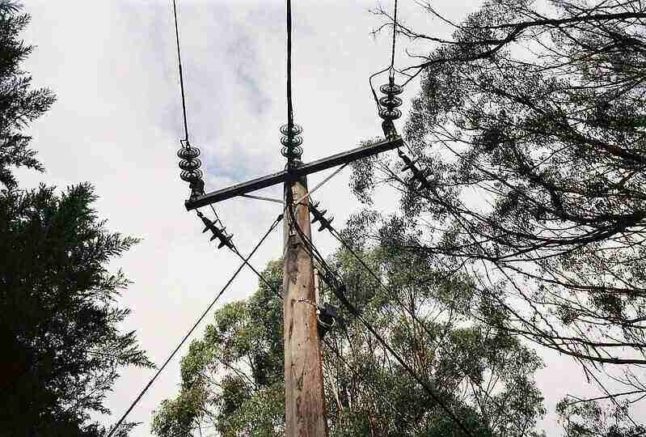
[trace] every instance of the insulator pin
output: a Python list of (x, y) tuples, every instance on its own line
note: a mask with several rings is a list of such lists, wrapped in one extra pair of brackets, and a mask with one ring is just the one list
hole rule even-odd
[(199, 169), (201, 165), (201, 161), (198, 159), (194, 159), (192, 160), (184, 160), (180, 161), (179, 166), (182, 170), (190, 172), (193, 172)]
[(177, 155), (180, 159), (185, 160), (191, 160), (197, 158), (200, 154), (200, 149), (196, 148), (189, 145), (185, 147), (182, 147), (177, 153)]
[(191, 171), (185, 170), (180, 173), (180, 178), (185, 181), (191, 183), (201, 179), (203, 175), (201, 170), (195, 170)]
[(390, 80), (388, 84), (383, 84), (385, 85), (380, 86), (380, 91), (385, 94), (390, 95), (398, 95), (402, 93), (404, 89), (400, 86), (394, 83), (394, 80)]
[(395, 84), (393, 78), (390, 78), (389, 83), (381, 86), (380, 90), (385, 96), (379, 99), (380, 106), (379, 115), (384, 121), (392, 121), (401, 117), (402, 114), (400, 110), (396, 108), (402, 105), (402, 100), (397, 95), (401, 94), (404, 89), (400, 86)]
[(319, 232), (325, 229), (332, 231), (331, 223), (332, 223), (335, 217), (326, 218), (324, 214), (327, 214), (327, 210), (318, 210), (319, 202), (315, 202), (310, 204), (310, 211), (314, 217), (312, 223), (319, 222), (320, 226), (318, 230)]
[(402, 105), (402, 100), (399, 98), (394, 96), (386, 95), (388, 96), (381, 97), (379, 100), (380, 104), (384, 107), (389, 108), (394, 108)]
[(422, 170), (417, 165), (417, 160), (414, 161), (407, 156), (403, 151), (399, 150), (398, 154), (405, 164), (402, 168), (402, 171), (411, 171), (412, 175), (411, 179), (413, 183), (412, 187), (415, 190), (419, 190), (423, 189), (428, 190), (432, 189), (432, 184), (429, 182), (428, 177), (430, 174), (430, 170), (426, 169)]

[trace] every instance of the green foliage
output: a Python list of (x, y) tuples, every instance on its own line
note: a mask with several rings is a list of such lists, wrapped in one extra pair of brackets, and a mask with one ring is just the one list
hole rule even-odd
[(603, 405), (600, 401), (594, 402), (584, 401), (586, 402), (566, 399), (557, 404), (557, 410), (564, 425), (565, 433), (566, 437), (636, 437), (644, 435), (646, 431), (644, 426), (634, 424), (629, 418), (627, 411), (628, 404), (624, 403), (618, 406), (613, 406)]
[[(129, 312), (115, 305), (116, 298), (128, 282), (121, 272), (111, 273), (106, 266), (133, 245), (137, 240), (107, 230), (93, 208), (96, 197), (90, 184), (79, 184), (59, 193), (52, 187), (41, 186), (33, 190), (20, 190), (12, 172), (16, 166), (42, 170), (33, 150), (29, 148), (30, 138), (22, 132), (28, 124), (47, 110), (54, 100), (49, 90), (31, 90), (31, 77), (20, 69), (20, 64), (32, 50), (19, 39), (19, 34), (29, 22), (29, 16), (22, 13), (20, 4), (9, 0), (0, 0), (0, 330), (0, 436), (100, 436), (107, 430), (92, 420), (98, 413), (108, 413), (102, 402), (111, 389), (121, 367), (128, 365), (152, 366), (138, 346), (133, 332), (121, 333), (118, 328)], [(115, 435), (124, 437), (134, 424), (127, 424)]]
[[(404, 134), (421, 168), (427, 170), (431, 190), (419, 190), (411, 183), (410, 176), (398, 172), (401, 163), (386, 157), (354, 172), (354, 189), (359, 198), (368, 201), (379, 177), (401, 190), (401, 214), (383, 218), (380, 229), (362, 232), (379, 235), (380, 244), (415, 250), (447, 268), (478, 272), (482, 299), (498, 299), (497, 307), (509, 315), (503, 326), (525, 333), (534, 341), (580, 359), (601, 363), (630, 364), (642, 353), (646, 340), (643, 324), (646, 282), (644, 260), (646, 145), (644, 138), (645, 38), (646, 11), (640, 6), (613, 2), (487, 1), (457, 28), (451, 40), (440, 44), (423, 60), (421, 90), (413, 102)], [(415, 38), (428, 38), (427, 34), (403, 27), (402, 34)]]
[(21, 4), (10, 0), (1, 0), (0, 5), (0, 183), (10, 188), (16, 188), (16, 181), (11, 171), (11, 167), (21, 166), (42, 171), (42, 167), (35, 157), (36, 152), (29, 148), (31, 138), (23, 133), (23, 129), (32, 121), (44, 113), (54, 101), (54, 96), (48, 89), (31, 89), (31, 76), (20, 69), (20, 64), (31, 52), (33, 47), (26, 45), (19, 38), (19, 34), (29, 22), (29, 15), (21, 13)]
[[(432, 33), (433, 29), (398, 27), (401, 36), (433, 44), (425, 56), (416, 57), (421, 83), (403, 132), (408, 147), (404, 149), (426, 173), (430, 189), (421, 189), (392, 157), (383, 157), (354, 171), (353, 185), (358, 198), (368, 204), (378, 184), (389, 184), (401, 192), (399, 213), (389, 216), (373, 216), (370, 222), (358, 220), (351, 235), (373, 235), (372, 244), (417, 255), (419, 262), (434, 265), (439, 275), (465, 279), (472, 291), (451, 284), (443, 298), (449, 300), (456, 290), (460, 304), (454, 308), (466, 317), (475, 317), (491, 328), (523, 338), (574, 358), (594, 386), (606, 380), (603, 374), (612, 364), (616, 386), (634, 401), (646, 394), (641, 366), (646, 364), (646, 263), (646, 196), (645, 90), (646, 86), (646, 8), (638, 2), (519, 0), (487, 0), (455, 27), (449, 38)], [(425, 2), (422, 8), (441, 21), (441, 12)]]
[(107, 412), (102, 402), (117, 376), (117, 369), (126, 365), (151, 365), (136, 345), (134, 333), (121, 334), (117, 328), (129, 312), (115, 306), (113, 302), (127, 282), (122, 273), (110, 274), (105, 265), (126, 251), (136, 240), (108, 232), (92, 208), (95, 196), (90, 185), (82, 184), (70, 188), (58, 197), (53, 188), (41, 187), (29, 192), (5, 191), (0, 192), (0, 336), (3, 350), (0, 404), (0, 422), (6, 424), (0, 432), (6, 435), (44, 434), (67, 435), (97, 435), (97, 425), (89, 424), (90, 412)]
[[(543, 414), (542, 398), (533, 383), (532, 374), (541, 364), (537, 356), (507, 334), (449, 314), (440, 308), (446, 308), (437, 295), (446, 292), (435, 285), (442, 282), (437, 276), (434, 283), (420, 280), (411, 268), (426, 270), (407, 255), (378, 249), (363, 251), (364, 258), (397, 292), (397, 297), (379, 287), (347, 251), (339, 251), (331, 262), (339, 268), (354, 302), (364, 309), (364, 314), (418, 373), (429, 380), (443, 399), (477, 436), (531, 436), (537, 418)], [(284, 424), (284, 398), (282, 354), (282, 302), (262, 284), (250, 299), (226, 305), (216, 312), (202, 339), (194, 341), (182, 362), (182, 387), (177, 397), (162, 403), (153, 420), (153, 432), (160, 436), (190, 436), (199, 431), (208, 436), (212, 430), (222, 435), (282, 436)], [(325, 335), (324, 373), (328, 420), (331, 436), (386, 435), (462, 436), (459, 429), (438, 406), (375, 341), (353, 317), (342, 309), (339, 324)], [(264, 273), (279, 289), (281, 272), (279, 263), (272, 263)], [(412, 305), (420, 323), (416, 323), (399, 306), (404, 300)], [(339, 305), (324, 286), (322, 292), (332, 304)]]
[[(257, 292), (247, 301), (227, 304), (215, 313), (213, 323), (207, 326), (204, 338), (193, 342), (181, 363), (182, 386), (178, 398), (164, 401), (153, 418), (152, 429), (156, 435), (177, 437), (191, 435), (196, 428), (207, 430), (215, 429), (220, 435), (229, 436), (247, 435), (282, 436), (284, 407), (282, 376), (282, 305), (271, 290), (263, 283)], [(272, 263), (263, 274), (278, 290), (282, 281), (279, 263)]]

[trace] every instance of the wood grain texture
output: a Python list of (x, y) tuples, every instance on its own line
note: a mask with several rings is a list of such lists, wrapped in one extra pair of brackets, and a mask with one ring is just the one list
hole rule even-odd
[[(284, 330), (286, 417), (286, 436), (327, 436), (320, 342), (318, 334), (315, 301), (313, 267), (312, 258), (306, 250), (299, 235), (291, 226), (292, 217), (287, 212), (284, 230), (285, 234), (283, 290), (284, 296)], [(311, 236), (308, 198), (304, 198), (295, 209), (295, 219), (305, 235)], [(285, 194), (291, 189), (293, 199), (300, 199), (307, 191), (305, 178), (285, 185)]]

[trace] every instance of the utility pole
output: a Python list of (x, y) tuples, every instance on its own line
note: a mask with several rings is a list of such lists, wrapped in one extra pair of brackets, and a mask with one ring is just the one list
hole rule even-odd
[[(307, 192), (306, 177), (285, 182), (285, 204), (289, 205), (296, 200), (299, 204), (293, 204), (293, 216), (288, 211), (284, 224), (284, 235), (285, 245), (283, 259), (284, 355), (286, 421), (286, 436), (327, 436), (320, 341), (318, 331), (312, 257), (306, 249), (301, 233), (307, 238), (311, 238), (309, 203)], [(295, 231), (297, 225), (300, 232)]]
[[(194, 192), (184, 205), (188, 211), (260, 190), (284, 182), (284, 239), (283, 262), (284, 342), (286, 426), (286, 437), (312, 436), (311, 437), (327, 436), (321, 358), (321, 353), (314, 287), (313, 260), (302, 237), (311, 238), (309, 198), (306, 179), (308, 175), (401, 147), (404, 142), (391, 127), (392, 123), (383, 123), (386, 139), (308, 163), (296, 163), (285, 170), (212, 192), (203, 193), (203, 185), (193, 182)], [(225, 236), (219, 239), (226, 243), (230, 237)]]
[[(284, 170), (211, 192), (205, 192), (199, 149), (190, 145), (187, 119), (176, 4), (173, 0), (173, 6), (185, 137), (178, 152), (181, 179), (189, 183), (191, 194), (185, 205), (188, 211), (240, 196), (281, 202), (248, 194), (283, 182), (284, 186), (283, 210), (279, 218), (284, 218), (283, 281), (282, 291), (284, 324), (283, 330), (286, 420), (286, 435), (290, 437), (313, 436), (327, 436), (318, 313), (318, 297), (315, 292), (315, 283), (311, 241), (310, 212), (310, 194), (307, 188), (307, 175), (349, 163), (400, 147), (404, 144), (393, 123), (402, 113), (396, 108), (403, 103), (397, 96), (403, 89), (394, 83), (394, 56), (396, 32), (396, 0), (393, 27), (393, 41), (390, 67), (370, 76), (370, 85), (378, 107), (385, 139), (308, 163), (301, 163), (302, 147), (301, 128), (294, 124), (293, 115), (291, 77), (291, 0), (286, 0), (287, 44), (287, 124), (281, 127), (281, 153), (288, 161)], [(219, 239), (219, 247), (226, 246), (241, 256), (216, 214), (217, 224), (211, 221), (198, 211), (198, 215), (213, 234), (210, 240)], [(383, 97), (378, 98), (371, 80), (386, 71), (389, 75), (389, 83), (380, 87)], [(322, 229), (330, 224), (320, 211), (314, 210), (315, 220), (321, 221)], [(328, 329), (333, 325), (322, 321), (321, 328)], [(406, 166), (418, 170), (409, 159)]]
[[(286, 436), (291, 437), (309, 436), (316, 437), (327, 435), (321, 360), (321, 349), (319, 337), (312, 257), (303, 238), (311, 239), (309, 198), (306, 179), (308, 175), (401, 147), (404, 141), (390, 127), (393, 123), (383, 123), (386, 139), (308, 163), (295, 162), (284, 170), (226, 188), (203, 194), (203, 183), (191, 182), (194, 194), (184, 203), (188, 211), (253, 192), (280, 183), (284, 183), (284, 238), (283, 263), (284, 339), (286, 426)], [(230, 237), (220, 231), (222, 245), (230, 244)]]
[[(379, 99), (379, 115), (383, 120), (382, 127), (385, 139), (309, 163), (301, 163), (302, 147), (301, 128), (294, 124), (291, 97), (291, 1), (287, 0), (287, 89), (288, 117), (287, 124), (281, 127), (282, 155), (288, 160), (285, 170), (205, 194), (198, 156), (200, 151), (190, 146), (187, 135), (179, 154), (182, 179), (190, 183), (192, 194), (185, 204), (188, 211), (240, 196), (253, 197), (249, 193), (282, 183), (284, 187), (283, 215), (284, 221), (283, 280), (283, 317), (286, 437), (327, 437), (327, 428), (317, 308), (314, 286), (314, 271), (311, 242), (309, 193), (307, 187), (307, 175), (315, 173), (401, 147), (403, 143), (392, 122), (402, 114), (397, 108), (403, 102), (396, 96), (402, 92), (401, 86), (395, 85), (391, 65), (389, 83), (379, 88), (385, 96)], [(224, 230), (211, 223), (207, 228), (211, 230), (222, 246), (234, 247), (231, 240)], [(319, 211), (314, 219), (324, 222)]]

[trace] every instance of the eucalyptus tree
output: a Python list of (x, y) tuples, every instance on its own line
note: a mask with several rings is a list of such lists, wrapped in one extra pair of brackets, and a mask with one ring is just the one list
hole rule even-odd
[[(339, 251), (332, 261), (347, 287), (349, 299), (362, 310), (362, 314), (421, 378), (430, 382), (441, 401), (451, 409), (475, 436), (539, 436), (534, 426), (543, 413), (542, 397), (534, 385), (532, 373), (542, 365), (538, 357), (505, 332), (476, 323), (462, 316), (443, 301), (449, 288), (438, 272), (427, 272), (434, 280), (418, 281), (411, 268), (417, 261), (406, 254), (366, 249), (362, 253), (375, 275), (371, 274), (346, 251)], [(181, 388), (176, 397), (162, 402), (153, 420), (153, 432), (160, 436), (217, 435), (284, 435), (284, 400), (282, 342), (282, 302), (277, 296), (281, 282), (280, 263), (272, 263), (264, 273), (274, 287), (262, 284), (249, 300), (230, 303), (216, 312), (202, 339), (194, 341), (181, 364)], [(349, 312), (345, 311), (328, 288), (321, 286), (322, 301), (340, 309), (336, 322), (324, 335), (324, 378), (330, 436), (387, 435), (462, 436), (460, 429), (414, 380)], [(463, 301), (468, 301), (473, 287), (465, 280), (463, 284), (455, 278), (451, 281), (463, 288)], [(464, 304), (452, 299), (452, 305)]]
[(398, 22), (398, 35), (429, 44), (427, 51), (415, 57), (405, 72), (421, 78), (421, 89), (414, 101), (404, 131), (408, 147), (405, 151), (425, 174), (423, 184), (400, 171), (401, 161), (395, 158), (359, 163), (353, 179), (358, 196), (369, 203), (373, 186), (388, 183), (401, 192), (401, 212), (363, 228), (382, 244), (413, 252), (430, 264), (456, 274), (468, 273), (475, 282), (476, 297), (465, 312), (491, 326), (574, 358), (594, 383), (597, 369), (613, 375), (615, 388), (602, 394), (618, 409), (646, 395), (646, 385), (638, 369), (646, 363), (646, 281), (645, 270), (646, 180), (645, 102), (646, 54), (646, 11), (641, 1), (574, 0), (570, 1), (488, 0), (460, 23), (452, 22), (429, 2), (420, 2), (421, 7), (453, 31), (451, 38)]

